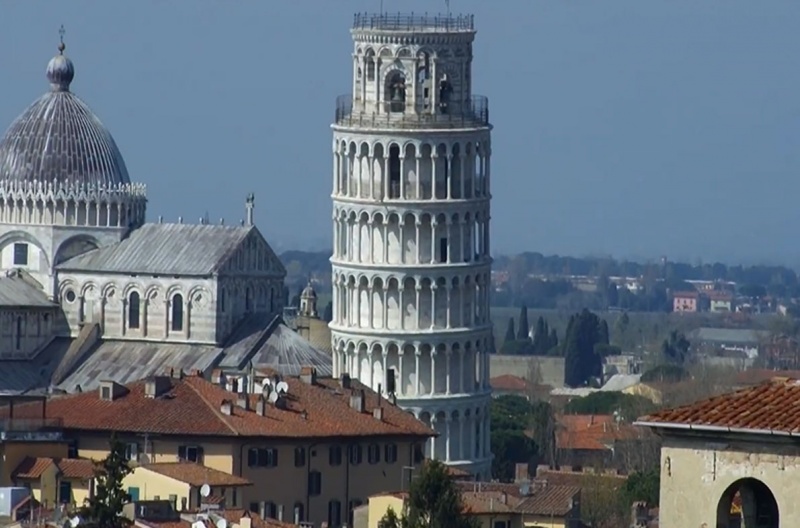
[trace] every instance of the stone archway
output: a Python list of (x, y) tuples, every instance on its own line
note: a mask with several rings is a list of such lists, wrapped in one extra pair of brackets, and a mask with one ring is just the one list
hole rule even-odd
[(752, 478), (745, 478), (736, 481), (729, 486), (722, 495), (717, 505), (717, 528), (779, 528), (779, 514), (777, 502), (773, 493), (763, 482)]

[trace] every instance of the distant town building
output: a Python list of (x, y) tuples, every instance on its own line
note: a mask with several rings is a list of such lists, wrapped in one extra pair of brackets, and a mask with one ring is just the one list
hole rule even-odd
[(699, 293), (696, 291), (684, 291), (682, 292), (675, 292), (673, 295), (673, 312), (685, 313), (686, 312), (693, 313), (698, 312), (699, 306)]

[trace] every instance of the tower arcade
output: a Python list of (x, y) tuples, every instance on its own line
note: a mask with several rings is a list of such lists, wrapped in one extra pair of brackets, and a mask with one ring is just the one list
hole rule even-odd
[(429, 441), (427, 455), (486, 478), (490, 475), (488, 353), (492, 337), (489, 304), (491, 256), (489, 243), (491, 127), (488, 117), (488, 99), (472, 93), (472, 47), (475, 35), (473, 16), (382, 15), (356, 15), (351, 33), (354, 41), (352, 94), (338, 97), (333, 132), (333, 200), (334, 248), (332, 257), (334, 314), (331, 322), (334, 376), (348, 373), (371, 387), (396, 396), (398, 404), (434, 428), (440, 435)]

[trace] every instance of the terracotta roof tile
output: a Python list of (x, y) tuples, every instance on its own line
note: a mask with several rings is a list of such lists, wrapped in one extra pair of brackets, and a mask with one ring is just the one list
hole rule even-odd
[(189, 462), (176, 462), (172, 463), (157, 463), (142, 465), (143, 468), (191, 485), (197, 487), (207, 484), (212, 487), (219, 486), (248, 486), (253, 484), (249, 480), (218, 470), (204, 466), (200, 464)]
[(87, 459), (61, 459), (56, 462), (63, 477), (67, 478), (90, 479), (95, 476), (95, 470), (96, 466), (94, 461)]
[[(267, 403), (265, 417), (254, 412), (260, 395), (248, 395), (250, 411), (235, 405), (237, 395), (198, 376), (181, 378), (164, 378), (169, 387), (161, 396), (154, 398), (144, 395), (147, 379), (127, 385), (127, 393), (111, 401), (101, 399), (97, 391), (67, 395), (49, 400), (46, 407), (47, 418), (61, 418), (64, 430), (86, 430), (206, 436), (258, 436), (292, 438), (393, 435), (428, 437), (436, 433), (406, 412), (383, 399), (380, 403), (384, 410), (383, 421), (372, 415), (379, 402), (377, 394), (357, 381), (351, 380), (351, 389), (343, 389), (339, 380), (320, 379), (312, 386), (295, 377), (284, 378), (289, 387), (285, 410)], [(41, 417), (41, 406), (37, 404), (22, 404), (14, 407), (15, 418)], [(365, 392), (365, 412), (359, 412), (350, 406), (350, 396), (361, 390)], [(234, 401), (231, 415), (226, 415), (220, 410), (225, 401)], [(0, 416), (9, 411), (0, 408)]]
[(610, 472), (606, 473), (599, 473), (555, 470), (540, 466), (537, 470), (536, 475), (532, 487), (543, 485), (572, 486), (580, 488), (592, 484), (594, 487), (600, 478), (603, 483), (613, 488), (617, 488), (625, 482), (627, 476)]
[(217, 512), (217, 514), (225, 518), (229, 525), (236, 524), (238, 525), (243, 517), (250, 517), (251, 519), (252, 528), (298, 528), (295, 524), (270, 518), (262, 518), (258, 515), (243, 509), (227, 509), (222, 511)]
[(518, 512), (534, 515), (544, 515), (563, 516), (568, 514), (573, 508), (581, 491), (579, 487), (575, 486), (548, 485), (538, 490), (528, 497), (522, 500), (516, 509)]
[(13, 476), (16, 478), (33, 479), (40, 478), (46, 469), (50, 467), (54, 462), (52, 458), (44, 457), (26, 457), (16, 468), (13, 472)]
[(789, 411), (800, 405), (800, 380), (785, 378), (776, 378), (765, 383), (676, 408), (663, 410), (641, 418), (640, 422), (648, 424), (671, 424), (705, 426), (758, 431), (769, 431), (785, 433), (800, 433), (800, 413)]
[(13, 473), (15, 478), (33, 479), (40, 478), (45, 471), (53, 465), (56, 465), (60, 473), (64, 478), (73, 479), (89, 479), (94, 478), (95, 464), (92, 460), (84, 459), (62, 459), (46, 457), (26, 457), (17, 467)]
[(609, 450), (615, 441), (637, 438), (639, 431), (633, 425), (617, 423), (613, 415), (562, 415), (557, 418), (556, 442), (558, 449), (583, 450)]
[(462, 491), (462, 501), (464, 512), (475, 514), (490, 513), (510, 513), (515, 511), (517, 505), (521, 500), (517, 497), (509, 496), (508, 494), (500, 491)]

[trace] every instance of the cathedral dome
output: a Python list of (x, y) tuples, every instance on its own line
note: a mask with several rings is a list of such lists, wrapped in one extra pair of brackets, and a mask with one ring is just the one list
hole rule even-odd
[(49, 183), (58, 182), (81, 185), (110, 186), (130, 183), (128, 173), (122, 156), (111, 134), (84, 102), (70, 91), (70, 85), (74, 77), (74, 66), (71, 60), (63, 54), (64, 47), (63, 42), (59, 47), (59, 53), (48, 64), (46, 73), (51, 89), (27, 108), (11, 125), (0, 141), (0, 180)]

